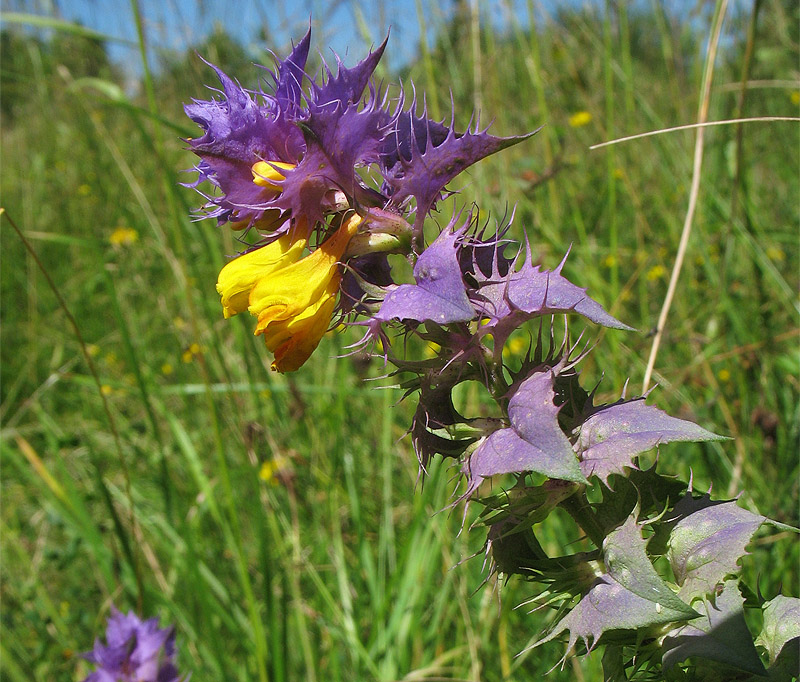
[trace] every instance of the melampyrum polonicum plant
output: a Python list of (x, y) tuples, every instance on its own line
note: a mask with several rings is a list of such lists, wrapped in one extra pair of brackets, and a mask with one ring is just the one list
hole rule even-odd
[[(448, 193), (447, 184), (477, 161), (529, 139), (534, 133), (498, 138), (476, 124), (458, 132), (451, 122), (431, 120), (416, 96), (388, 97), (371, 78), (386, 47), (386, 41), (352, 68), (323, 66), (319, 78), (306, 73), (310, 30), (284, 60), (278, 60), (262, 90), (248, 91), (213, 65), (221, 84), (221, 97), (186, 105), (186, 112), (202, 129), (202, 135), (187, 142), (199, 158), (194, 186), (207, 199), (200, 213), (240, 233), (244, 251), (221, 270), (217, 285), (225, 317), (249, 311), (274, 358), (272, 368), (280, 372), (298, 371), (314, 351), (325, 331), (343, 321), (363, 328), (362, 345), (392, 365), (399, 385), (418, 401), (409, 433), (422, 474), (433, 457), (452, 458), (464, 480), (454, 503), (468, 499), (483, 507), (475, 528), (483, 527), (492, 571), (538, 584), (536, 599), (557, 609), (559, 616), (534, 646), (564, 638), (569, 653), (584, 654), (602, 645), (607, 679), (748, 679), (752, 676), (783, 680), (796, 671), (797, 639), (800, 635), (800, 600), (777, 595), (766, 602), (739, 581), (740, 561), (754, 533), (764, 524), (777, 524), (735, 503), (695, 494), (690, 485), (639, 464), (639, 455), (674, 442), (718, 440), (722, 437), (646, 403), (646, 397), (623, 397), (610, 404), (597, 404), (595, 394), (580, 385), (579, 365), (588, 351), (561, 329), (560, 320), (576, 315), (604, 327), (631, 330), (562, 274), (565, 258), (551, 269), (536, 265), (529, 243), (512, 249), (507, 223), (490, 230), (477, 223), (476, 213), (457, 213), (429, 244), (423, 228), (432, 229), (431, 213)], [(592, 549), (551, 557), (537, 540), (537, 529), (557, 507), (567, 512)], [(455, 387), (469, 381), (481, 383), (496, 404), (493, 416), (459, 413), (452, 400)], [(532, 339), (522, 363), (506, 364), (503, 351), (511, 335), (525, 325)], [(396, 281), (389, 255), (404, 254), (413, 266), (413, 281)], [(755, 640), (744, 619), (745, 605), (763, 610), (763, 628)], [(432, 357), (407, 357), (408, 337), (417, 337), (433, 350)], [(502, 474), (507, 486), (499, 491), (483, 483)]]

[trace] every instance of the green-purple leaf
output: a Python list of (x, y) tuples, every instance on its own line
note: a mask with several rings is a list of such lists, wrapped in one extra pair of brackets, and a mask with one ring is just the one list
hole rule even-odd
[(722, 437), (712, 433), (691, 422), (672, 417), (656, 407), (646, 405), (644, 398), (638, 398), (595, 408), (579, 428), (579, 434), (575, 447), (581, 461), (581, 469), (586, 477), (596, 476), (608, 485), (608, 477), (612, 474), (624, 474), (624, 470), (633, 466), (633, 458), (663, 443), (682, 441), (701, 441), (718, 440)]
[(677, 581), (681, 587), (679, 595), (690, 604), (694, 598), (710, 594), (727, 576), (739, 574), (738, 560), (746, 554), (745, 548), (755, 532), (767, 519), (737, 506), (735, 500), (724, 503), (706, 507), (683, 518), (675, 526), (669, 538), (668, 556)]
[(797, 671), (800, 645), (800, 599), (779, 595), (763, 605), (763, 628), (755, 643), (765, 648), (768, 654), (771, 668), (779, 657), (788, 659), (786, 669)]
[(602, 634), (607, 631), (625, 629), (636, 629), (652, 625), (684, 620), (688, 617), (681, 611), (674, 611), (642, 597), (630, 591), (606, 574), (598, 578), (593, 586), (575, 607), (560, 621), (552, 632), (533, 646), (538, 646), (553, 639), (565, 631), (569, 631), (568, 652), (580, 638), (589, 649), (593, 648)]
[(462, 469), (469, 479), (467, 496), (477, 488), (482, 478), (504, 473), (537, 472), (554, 479), (585, 482), (572, 446), (558, 424), (558, 408), (554, 403), (554, 375), (551, 369), (534, 373), (522, 382), (509, 401), (508, 412), (512, 427), (498, 430), (489, 435), (476, 449)]
[(662, 660), (665, 670), (690, 657), (699, 657), (730, 665), (753, 674), (766, 676), (766, 672), (756, 650), (743, 616), (743, 600), (735, 581), (727, 581), (722, 591), (712, 602), (704, 598), (703, 605), (704, 615), (672, 631), (664, 640)]
[(684, 614), (684, 618), (692, 618), (699, 615), (689, 606), (682, 601), (656, 571), (646, 553), (645, 548), (646, 543), (642, 536), (641, 527), (636, 522), (635, 512), (626, 520), (624, 524), (611, 532), (604, 542), (603, 548), (605, 563), (609, 575), (631, 592), (656, 604)]
[(537, 646), (554, 638), (565, 631), (569, 631), (568, 651), (581, 638), (589, 649), (593, 648), (602, 634), (606, 631), (624, 629), (637, 629), (659, 624), (696, 618), (698, 614), (678, 597), (656, 572), (645, 552), (645, 542), (633, 513), (623, 525), (611, 532), (604, 543), (603, 552), (607, 572), (599, 576), (590, 590), (548, 636), (536, 643)]

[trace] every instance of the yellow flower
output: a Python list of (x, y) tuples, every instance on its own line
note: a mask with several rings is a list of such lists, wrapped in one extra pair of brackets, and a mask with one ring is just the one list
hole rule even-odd
[(281, 372), (294, 371), (304, 363), (315, 349), (330, 323), (341, 278), (338, 264), (345, 251), (350, 240), (357, 232), (361, 217), (354, 213), (342, 225), (335, 234), (308, 256), (287, 266), (260, 280), (251, 291), (249, 311), (259, 319), (255, 333), (264, 335), (267, 348), (276, 355), (271, 368)]
[(247, 310), (258, 319), (255, 335), (263, 334), (268, 349), (275, 354), (272, 368), (280, 372), (294, 371), (302, 366), (315, 349), (330, 323), (341, 278), (338, 266), (350, 240), (357, 231), (362, 218), (353, 213), (331, 237), (305, 258), (300, 258), (307, 241), (287, 235), (268, 245), (230, 262), (220, 273), (217, 289), (221, 296), (226, 317)]
[(289, 170), (295, 168), (295, 164), (273, 161), (271, 162), (259, 161), (252, 166), (253, 181), (256, 185), (269, 188), (280, 191), (282, 187), (276, 183), (284, 180), (285, 176), (280, 173), (278, 169)]
[(591, 122), (592, 118), (592, 114), (587, 111), (580, 111), (571, 115), (568, 120), (568, 124), (572, 127), (581, 127), (586, 125)]
[(114, 246), (126, 246), (135, 243), (138, 239), (138, 233), (134, 228), (119, 227), (113, 231), (109, 237), (109, 242)]
[(226, 265), (220, 273), (216, 287), (222, 298), (223, 311), (225, 319), (248, 309), (250, 293), (258, 282), (275, 271), (299, 260), (307, 241), (303, 239), (293, 241), (291, 233), (283, 236), (270, 244), (240, 256)]

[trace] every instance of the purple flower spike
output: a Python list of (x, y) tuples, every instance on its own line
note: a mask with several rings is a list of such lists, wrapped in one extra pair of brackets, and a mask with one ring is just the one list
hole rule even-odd
[(706, 430), (691, 422), (672, 417), (656, 407), (646, 405), (644, 397), (593, 408), (581, 426), (575, 448), (581, 460), (581, 469), (586, 477), (596, 476), (607, 485), (610, 474), (624, 474), (624, 468), (633, 466), (634, 457), (663, 443), (720, 440), (724, 438)]
[(101, 640), (96, 640), (93, 650), (83, 655), (85, 659), (95, 664), (98, 669), (86, 678), (85, 682), (180, 682), (189, 678), (181, 678), (174, 663), (175, 651), (175, 635), (174, 628), (159, 629), (157, 618), (141, 621), (132, 611), (125, 615), (113, 608), (108, 621), (106, 634), (107, 646), (102, 645)]
[(568, 439), (559, 426), (558, 417), (559, 408), (554, 404), (554, 371), (548, 370), (535, 372), (522, 383), (509, 401), (508, 411), (511, 427), (495, 431), (480, 444), (462, 468), (462, 472), (468, 476), (467, 496), (477, 489), (482, 478), (505, 473), (537, 472), (550, 478), (586, 483), (576, 457)]
[(387, 322), (393, 319), (407, 319), (422, 322), (431, 321), (441, 325), (472, 320), (476, 315), (475, 310), (468, 299), (457, 256), (458, 239), (465, 229), (465, 226), (454, 232), (449, 226), (438, 237), (419, 257), (414, 269), (415, 284), (406, 284), (400, 285), (390, 291), (375, 318)]

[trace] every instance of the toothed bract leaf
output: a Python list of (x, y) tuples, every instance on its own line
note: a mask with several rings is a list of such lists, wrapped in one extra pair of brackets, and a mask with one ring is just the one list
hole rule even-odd
[(384, 129), (390, 122), (390, 116), (379, 108), (375, 100), (371, 99), (363, 109), (357, 104), (343, 105), (336, 102), (319, 107), (315, 104), (310, 106), (310, 112), (300, 126), (303, 131), (307, 151), (298, 166), (284, 173), (286, 179), (281, 182), (281, 192), (274, 200), (273, 205), (291, 213), (295, 217), (304, 216), (310, 226), (323, 218), (323, 199), (328, 192), (339, 189), (351, 197), (356, 195), (362, 186), (355, 168), (374, 162), (377, 157), (377, 150), (384, 133)]
[(664, 640), (662, 662), (666, 670), (690, 657), (698, 657), (726, 664), (757, 675), (765, 675), (765, 670), (753, 643), (752, 636), (747, 627), (743, 613), (743, 599), (734, 580), (724, 583), (723, 591), (711, 601), (704, 599), (702, 606), (703, 616), (673, 630)]
[(800, 649), (800, 599), (779, 595), (763, 605), (763, 624), (762, 631), (754, 643), (765, 648), (768, 654), (771, 668), (779, 658), (786, 658), (786, 669), (795, 671), (799, 670), (797, 662)]
[(657, 573), (646, 553), (641, 528), (636, 522), (636, 514), (631, 514), (622, 525), (610, 532), (603, 544), (603, 556), (606, 572), (600, 575), (588, 592), (572, 610), (556, 626), (548, 636), (537, 642), (535, 647), (553, 639), (563, 632), (569, 630), (568, 652), (580, 638), (589, 649), (593, 648), (603, 633), (612, 630), (645, 628), (649, 626), (696, 618), (699, 614), (679, 598)]
[(288, 58), (278, 61), (273, 78), (275, 82), (275, 99), (280, 108), (296, 107), (300, 106), (302, 101), (302, 86), (305, 75), (305, 70), (310, 44), (311, 30), (310, 27), (306, 34), (294, 48)]
[(315, 105), (319, 107), (335, 104), (346, 106), (352, 103), (357, 103), (361, 98), (385, 50), (388, 39), (388, 35), (383, 43), (355, 66), (351, 68), (344, 67), (339, 57), (335, 56), (337, 64), (337, 72), (335, 76), (325, 64), (325, 81), (322, 85), (312, 82), (310, 98)]
[(218, 68), (212, 65), (222, 85), (223, 100), (197, 101), (184, 107), (186, 114), (205, 130), (201, 137), (189, 140), (190, 149), (202, 159), (195, 169), (198, 173), (197, 181), (188, 185), (196, 187), (205, 179), (220, 189), (223, 194), (209, 198), (206, 208), (209, 216), (218, 218), (219, 222), (259, 219), (272, 205), (276, 192), (254, 183), (251, 167), (258, 161), (270, 161), (296, 165), (304, 153), (305, 143), (299, 129), (294, 124), (294, 117), (279, 106), (275, 98), (267, 94), (261, 94), (265, 105), (259, 105), (250, 94)]
[(535, 372), (521, 383), (509, 401), (508, 410), (511, 427), (497, 430), (488, 436), (476, 449), (462, 467), (462, 472), (468, 476), (468, 495), (478, 487), (482, 478), (505, 473), (536, 472), (551, 478), (579, 482), (585, 481), (570, 443), (558, 424), (558, 408), (554, 403), (554, 371), (548, 370)]
[(439, 454), (445, 457), (459, 457), (475, 439), (471, 438), (450, 439), (430, 432), (463, 421), (463, 417), (456, 411), (452, 401), (452, 384), (446, 383), (442, 386), (432, 387), (427, 381), (422, 383), (420, 397), (412, 422), (412, 443), (420, 465), (424, 471), (434, 454)]
[(574, 447), (581, 461), (581, 469), (586, 477), (595, 476), (607, 484), (610, 474), (624, 475), (625, 468), (633, 467), (633, 458), (663, 443), (682, 441), (702, 441), (719, 440), (723, 438), (691, 422), (672, 417), (656, 407), (646, 405), (644, 397), (593, 408), (579, 428), (579, 435)]
[(629, 630), (676, 621), (686, 620), (685, 611), (674, 611), (642, 597), (629, 590), (615, 580), (608, 573), (599, 577), (588, 592), (580, 601), (555, 627), (547, 636), (536, 642), (537, 647), (555, 638), (565, 631), (569, 631), (568, 652), (579, 639), (583, 640), (588, 649), (592, 649), (604, 632), (615, 630)]
[(461, 274), (457, 254), (457, 239), (463, 229), (454, 232), (448, 226), (437, 238), (419, 257), (414, 269), (415, 284), (403, 284), (389, 291), (375, 319), (387, 321), (394, 319), (408, 319), (422, 322), (431, 321), (440, 325), (471, 320), (477, 315), (469, 301)]
[(503, 343), (510, 333), (524, 322), (535, 317), (555, 313), (577, 313), (596, 323), (607, 327), (628, 330), (632, 329), (606, 312), (602, 306), (588, 296), (585, 289), (576, 286), (561, 275), (566, 256), (555, 270), (548, 271), (532, 264), (530, 248), (528, 245), (522, 267), (518, 270), (511, 269), (502, 280), (490, 280), (483, 282), (473, 297), (473, 302), (486, 321), (480, 328), (482, 334), (493, 333), (496, 343)]
[[(447, 136), (440, 142), (443, 125), (432, 121), (425, 121), (425, 132), (421, 134), (422, 125), (410, 119), (401, 118), (400, 127), (395, 137), (396, 151), (385, 145), (382, 160), (382, 170), (385, 182), (384, 186), (393, 206), (399, 206), (413, 196), (416, 202), (415, 230), (420, 230), (425, 218), (441, 195), (447, 183), (479, 160), (529, 138), (532, 134), (504, 138), (492, 136), (478, 127), (458, 135), (452, 127), (447, 129)], [(391, 144), (392, 136), (388, 136), (387, 145)]]
[[(412, 147), (416, 148), (417, 152), (421, 154), (425, 151), (430, 136), (434, 147), (440, 145), (448, 137), (450, 129), (442, 123), (434, 121), (423, 116), (418, 118), (412, 111), (398, 113), (394, 130), (386, 138), (382, 147), (380, 165), (384, 173), (391, 176), (401, 159), (407, 162), (412, 161)], [(387, 186), (383, 188), (390, 194), (392, 189)], [(412, 109), (414, 109), (416, 102), (412, 102)]]
[(603, 552), (606, 568), (610, 577), (635, 594), (657, 605), (656, 611), (664, 607), (678, 613), (682, 613), (684, 618), (692, 618), (699, 615), (688, 605), (682, 601), (656, 571), (645, 550), (646, 543), (642, 535), (642, 527), (636, 523), (636, 514), (631, 514), (622, 525), (609, 533), (603, 544)]
[(694, 598), (712, 593), (718, 583), (722, 583), (727, 576), (739, 574), (739, 559), (746, 554), (745, 548), (755, 532), (767, 519), (737, 506), (735, 500), (703, 508), (681, 519), (672, 530), (668, 545), (668, 557), (680, 588), (679, 595), (690, 604)]

